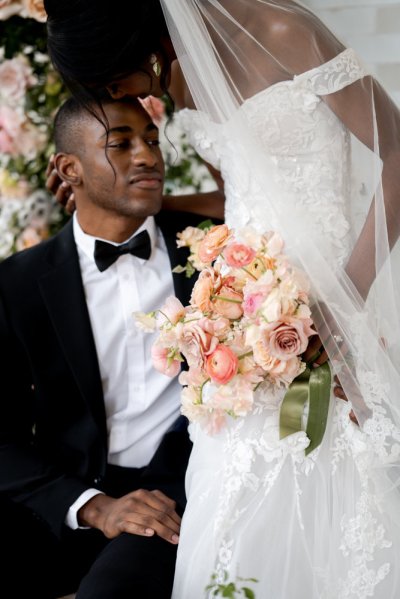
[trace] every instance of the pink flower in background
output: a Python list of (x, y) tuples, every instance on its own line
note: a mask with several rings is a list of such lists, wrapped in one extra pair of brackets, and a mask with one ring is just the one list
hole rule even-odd
[(254, 249), (244, 244), (236, 243), (232, 243), (227, 246), (224, 250), (224, 258), (226, 262), (229, 266), (239, 268), (244, 267), (251, 263), (254, 258), (256, 253)]
[(36, 229), (32, 226), (28, 226), (19, 236), (16, 241), (16, 250), (20, 251), (34, 246), (41, 242), (46, 236), (46, 231)]
[(212, 354), (208, 356), (206, 364), (206, 370), (213, 382), (223, 385), (229, 382), (236, 374), (238, 370), (238, 358), (236, 355), (228, 346), (220, 344), (216, 348)]
[(165, 116), (165, 105), (163, 101), (159, 98), (152, 96), (147, 96), (145, 99), (138, 98), (139, 101), (151, 118), (154, 124), (159, 128)]
[(263, 302), (266, 297), (264, 293), (258, 292), (254, 292), (256, 293), (251, 293), (245, 296), (243, 306), (244, 314), (250, 317), (256, 314)]
[(20, 102), (25, 96), (26, 90), (34, 85), (37, 81), (33, 74), (28, 62), (25, 57), (18, 56), (12, 59), (4, 61), (0, 66), (0, 96), (10, 102)]
[(44, 8), (44, 0), (22, 0), (23, 4), (23, 10), (22, 14), (27, 17), (32, 18), (40, 22), (45, 22), (47, 18), (47, 15)]

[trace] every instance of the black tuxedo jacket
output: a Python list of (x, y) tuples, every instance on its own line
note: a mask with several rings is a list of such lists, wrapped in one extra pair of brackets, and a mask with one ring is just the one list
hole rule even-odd
[[(80, 494), (90, 487), (101, 488), (100, 482), (105, 473), (107, 457), (107, 435), (104, 402), (98, 362), (84, 292), (71, 221), (58, 235), (34, 248), (15, 255), (0, 264), (0, 382), (1, 396), (0, 447), (0, 492), (31, 509), (40, 518), (47, 522), (55, 534), (60, 534), (67, 511)], [(163, 212), (156, 219), (166, 241), (172, 267), (186, 263), (187, 248), (176, 248), (176, 233), (189, 225), (195, 226), (203, 219), (194, 215)], [(182, 274), (174, 274), (175, 293), (185, 306), (188, 302), (194, 279), (188, 279)]]

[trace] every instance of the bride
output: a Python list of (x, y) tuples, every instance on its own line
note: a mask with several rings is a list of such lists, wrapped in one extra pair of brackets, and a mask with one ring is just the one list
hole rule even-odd
[[(311, 12), (292, 0), (145, 0), (128, 3), (108, 2), (74, 2), (69, 9), (47, 0), (49, 45), (52, 60), (73, 92), (84, 101), (106, 88), (113, 97), (162, 95), (169, 87), (178, 104), (188, 106), (177, 115), (199, 154), (223, 175), (225, 193), (226, 223), (232, 227), (251, 226), (261, 232), (276, 230), (284, 237), (289, 258), (308, 274), (313, 293), (313, 315), (320, 337), (309, 350), (310, 355), (320, 350), (318, 365), (329, 358), (331, 369), (339, 378), (349, 403), (332, 401), (324, 442), (306, 456), (304, 451), (309, 442), (303, 431), (280, 440), (278, 418), (283, 392), (260, 391), (253, 412), (211, 437), (193, 423), (189, 429), (194, 444), (187, 475), (188, 502), (182, 525), (173, 595), (174, 599), (203, 598), (211, 581), (250, 587), (258, 599), (395, 599), (400, 593), (400, 296), (397, 282), (400, 254), (396, 245), (400, 230), (400, 114), (384, 91), (368, 73), (352, 48), (345, 48)], [(178, 87), (171, 79), (171, 62), (177, 57), (187, 85)], [(360, 426), (348, 419), (352, 409)]]

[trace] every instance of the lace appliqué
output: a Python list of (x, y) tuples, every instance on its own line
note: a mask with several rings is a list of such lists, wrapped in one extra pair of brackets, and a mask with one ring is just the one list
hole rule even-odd
[(317, 95), (325, 95), (337, 92), (365, 76), (367, 73), (353, 49), (349, 48), (331, 60), (320, 66), (307, 72), (295, 77), (295, 81), (302, 80), (307, 82), (307, 87)]
[(347, 579), (340, 582), (339, 587), (339, 599), (364, 599), (368, 597), (373, 597), (376, 586), (390, 573), (390, 563), (383, 563), (378, 569), (372, 569), (367, 565), (376, 560), (376, 552), (391, 547), (392, 543), (385, 539), (385, 531), (383, 526), (379, 524), (373, 514), (374, 507), (371, 503), (371, 497), (367, 492), (363, 492), (356, 506), (356, 516), (352, 518), (343, 517), (341, 527), (343, 534), (343, 538), (340, 549), (345, 557), (353, 558), (353, 566), (348, 572)]

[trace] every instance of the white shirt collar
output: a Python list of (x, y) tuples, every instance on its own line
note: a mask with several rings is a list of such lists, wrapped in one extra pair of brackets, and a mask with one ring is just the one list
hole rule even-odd
[[(73, 215), (73, 231), (75, 242), (85, 255), (94, 262), (94, 251), (95, 241), (98, 239), (109, 243), (116, 246), (121, 245), (126, 242), (139, 233), (144, 230), (147, 230), (150, 236), (152, 253), (157, 243), (157, 229), (154, 216), (147, 217), (143, 224), (127, 239), (121, 243), (116, 243), (112, 241), (98, 237), (92, 236), (84, 232), (79, 224), (77, 210)], [(142, 264), (145, 260), (138, 258)]]

